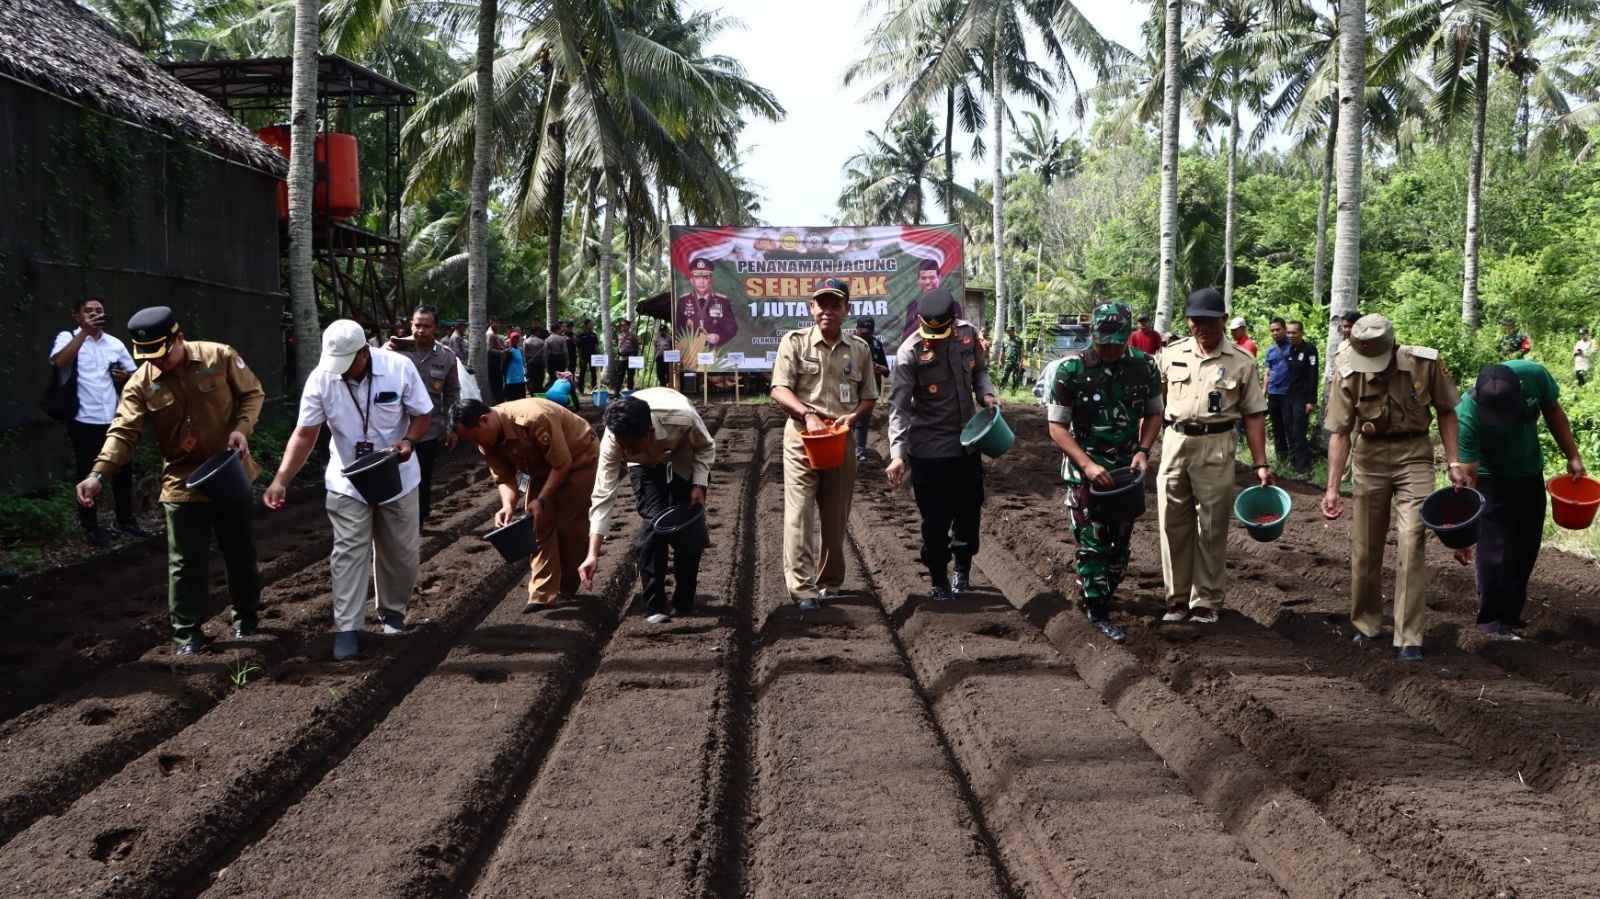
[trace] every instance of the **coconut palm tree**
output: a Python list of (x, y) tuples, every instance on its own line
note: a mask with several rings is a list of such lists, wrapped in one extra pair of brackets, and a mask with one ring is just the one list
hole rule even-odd
[[(941, 193), (948, 181), (939, 152), (940, 134), (926, 109), (917, 109), (909, 118), (893, 123), (886, 138), (870, 130), (867, 135), (868, 146), (852, 155), (843, 166), (847, 182), (837, 202), (846, 220), (870, 224), (921, 224), (926, 222), (927, 197)], [(954, 188), (957, 200), (971, 208), (981, 208), (984, 204), (973, 192), (959, 185)]]
[(1070, 178), (1081, 164), (1081, 148), (1076, 141), (1062, 142), (1048, 118), (1033, 111), (1024, 111), (1023, 115), (1028, 121), (1028, 128), (1014, 130), (1014, 147), (1009, 157), (1010, 165), (1035, 172), (1047, 189), (1059, 178)]
[(478, 0), (477, 43), (474, 71), (476, 86), (474, 109), (475, 124), (469, 197), (468, 236), (468, 281), (467, 288), (469, 368), (478, 373), (481, 388), (487, 391), (488, 364), (486, 334), (488, 323), (488, 286), (490, 277), (488, 251), (488, 214), (490, 182), (493, 174), (494, 152), (489, 136), (493, 131), (494, 101), (494, 68), (497, 55), (498, 0)]
[(1177, 206), (1180, 96), (1182, 84), (1180, 61), (1182, 53), (1182, 24), (1183, 8), (1181, 0), (1164, 0), (1163, 39), (1164, 62), (1163, 67), (1162, 142), (1161, 161), (1158, 290), (1155, 327), (1164, 333), (1170, 330), (1176, 273), (1177, 235)]
[(1422, 0), (1405, 8), (1384, 26), (1385, 35), (1391, 41), (1385, 52), (1385, 66), (1409, 65), (1425, 54), (1431, 57), (1431, 74), (1436, 86), (1435, 109), (1442, 124), (1447, 127), (1471, 115), (1463, 263), (1462, 320), (1474, 330), (1481, 322), (1478, 286), (1481, 219), (1481, 193), (1492, 55), (1498, 46), (1504, 67), (1518, 80), (1526, 96), (1526, 84), (1538, 65), (1530, 53), (1534, 38), (1542, 32), (1593, 20), (1598, 6), (1593, 0)]
[(1346, 313), (1357, 309), (1359, 301), (1361, 182), (1365, 98), (1367, 82), (1366, 57), (1368, 27), (1365, 0), (1341, 0), (1338, 15), (1338, 121), (1335, 153), (1337, 202), (1332, 277), (1328, 360), (1337, 351), (1339, 328), (1333, 325)]
[(320, 13), (316, 0), (295, 0), (290, 119), (290, 156), (287, 177), (288, 209), (288, 285), (296, 339), (296, 372), (303, 380), (316, 368), (321, 344), (313, 268), (313, 239), (314, 145), (317, 122), (319, 63)]

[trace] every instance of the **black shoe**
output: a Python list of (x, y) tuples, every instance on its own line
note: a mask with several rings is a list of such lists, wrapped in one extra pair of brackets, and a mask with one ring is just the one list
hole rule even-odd
[(174, 654), (178, 656), (191, 656), (201, 652), (207, 648), (207, 642), (198, 636), (187, 643), (179, 644), (175, 647)]
[(96, 548), (108, 548), (112, 546), (113, 542), (113, 538), (109, 531), (102, 528), (97, 527), (85, 533), (85, 539), (88, 544)]
[(236, 639), (246, 639), (255, 636), (258, 632), (258, 626), (256, 622), (252, 621), (239, 621), (234, 623), (232, 630), (233, 637)]
[(949, 586), (943, 585), (934, 585), (931, 589), (929, 595), (930, 599), (936, 601), (947, 601), (955, 598), (955, 594)]
[(687, 603), (674, 602), (672, 606), (672, 615), (689, 615), (693, 613), (694, 609), (694, 605), (692, 601)]
[(950, 587), (951, 591), (956, 595), (962, 594), (971, 590), (971, 576), (969, 570), (965, 570), (957, 569), (953, 574)]
[(1400, 661), (1421, 661), (1423, 658), (1423, 653), (1420, 646), (1407, 646), (1399, 649), (1397, 653), (1397, 659)]
[(1377, 634), (1372, 635), (1368, 635), (1358, 630), (1351, 641), (1358, 646), (1365, 647), (1382, 645), (1386, 640), (1386, 634), (1381, 631)]
[(1103, 635), (1114, 642), (1121, 643), (1125, 641), (1126, 635), (1123, 629), (1111, 622), (1108, 617), (1096, 618), (1092, 616), (1089, 619), (1092, 625)]
[(151, 532), (144, 529), (136, 522), (128, 522), (126, 523), (121, 523), (117, 526), (117, 530), (125, 536), (135, 539), (147, 539), (152, 536)]

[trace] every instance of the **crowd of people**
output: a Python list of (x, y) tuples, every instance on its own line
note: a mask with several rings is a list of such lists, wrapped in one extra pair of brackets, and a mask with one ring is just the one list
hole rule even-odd
[[(462, 440), (479, 448), (500, 499), (497, 527), (528, 515), (538, 545), (530, 560), (527, 608), (537, 612), (592, 586), (612, 525), (617, 488), (628, 477), (640, 525), (633, 538), (647, 622), (660, 625), (693, 610), (716, 443), (691, 401), (669, 386), (646, 388), (609, 402), (599, 432), (568, 404), (528, 395), (527, 385), (596, 377), (593, 369), (572, 370), (593, 345), (593, 327), (514, 330), (504, 339), (506, 398), (485, 402), (459, 364), (462, 328), (440, 340), (437, 310), (423, 305), (381, 346), (354, 320), (335, 320), (322, 334), (320, 361), (301, 392), (297, 423), (262, 502), (279, 511), (325, 427), (330, 433), (324, 504), (330, 523), (335, 658), (355, 658), (369, 604), (383, 634), (404, 633), (436, 458)], [(1227, 547), (1241, 434), (1258, 484), (1273, 485), (1266, 435), (1270, 416), (1277, 453), (1301, 473), (1311, 469), (1307, 430), (1320, 379), (1317, 353), (1300, 322), (1273, 319), (1263, 379), (1243, 320), (1228, 321), (1222, 294), (1207, 287), (1187, 297), (1188, 336), (1166, 340), (1123, 303), (1102, 303), (1092, 310), (1090, 348), (1053, 368), (1046, 396), (1049, 439), (1061, 453), (1078, 591), (1089, 622), (1110, 641), (1126, 639), (1113, 614), (1131, 551), (1132, 519), (1109, 515), (1094, 500), (1125, 477), (1154, 478), (1166, 622), (1215, 623), (1227, 604)], [(1435, 485), (1434, 420), (1451, 486), (1480, 490), (1485, 503), (1478, 544), (1456, 558), (1476, 567), (1483, 634), (1520, 640), (1521, 617), (1546, 515), (1538, 422), (1543, 419), (1575, 479), (1586, 472), (1554, 379), (1544, 367), (1521, 357), (1484, 367), (1464, 398), (1436, 349), (1401, 344), (1384, 315), (1351, 316), (1340, 322), (1345, 340), (1327, 371), (1328, 478), (1319, 509), (1330, 520), (1343, 516), (1346, 464), (1352, 479), (1350, 619), (1360, 644), (1392, 643), (1402, 661), (1422, 658), (1425, 590), (1423, 502)], [(920, 561), (928, 570), (930, 600), (945, 601), (971, 590), (985, 494), (985, 463), (961, 432), (978, 411), (1000, 407), (986, 342), (942, 287), (923, 292), (912, 309), (917, 325), (890, 354), (867, 318), (845, 331), (849, 281), (827, 278), (810, 298), (811, 326), (781, 335), (771, 381), (771, 401), (788, 416), (783, 435), (785, 584), (802, 613), (828, 602), (846, 582), (845, 536), (858, 467), (866, 462), (874, 406), (888, 391), (886, 482), (896, 489), (909, 480), (921, 523)], [(255, 634), (260, 594), (250, 501), (221, 502), (188, 485), (188, 476), (219, 450), (236, 449), (251, 480), (260, 472), (248, 447), (265, 395), (245, 360), (225, 344), (187, 339), (170, 308), (142, 309), (127, 323), (132, 353), (104, 330), (104, 308), (87, 300), (73, 314), (80, 328), (57, 337), (50, 361), (77, 371), (80, 406), (68, 428), (81, 465), (76, 492), (94, 534), (93, 506), (108, 479), (118, 494), (118, 521), (128, 529), (126, 472), (143, 428), (151, 424), (163, 461), (161, 502), (168, 530), (170, 615), (179, 654), (205, 648), (200, 625), (213, 534), (225, 560), (235, 638)], [(400, 492), (374, 507), (342, 472), (379, 448), (399, 459)], [(854, 433), (855, 448), (834, 468), (813, 468), (803, 437), (830, 428)], [(1391, 525), (1398, 554), (1392, 634), (1386, 636), (1380, 582)], [(1000, 353), (1020, 359), (1013, 331)], [(1584, 334), (1574, 364), (1592, 352)]]

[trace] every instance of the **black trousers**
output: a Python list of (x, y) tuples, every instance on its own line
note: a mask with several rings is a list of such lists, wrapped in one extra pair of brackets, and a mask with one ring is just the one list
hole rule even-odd
[(528, 366), (526, 370), (526, 378), (527, 390), (533, 393), (543, 392), (545, 389), (545, 369), (543, 365), (537, 366)]
[(435, 438), (418, 442), (414, 446), (414, 452), (417, 458), (420, 470), (419, 497), (419, 523), (427, 521), (431, 508), (431, 484), (437, 458), (442, 448), (442, 438)]
[[(547, 357), (543, 384), (541, 386), (541, 390), (546, 391), (555, 383), (561, 371), (569, 371), (569, 361), (565, 356)], [(530, 377), (530, 384), (535, 383)]]
[(1290, 444), (1285, 412), (1288, 402), (1288, 395), (1276, 394), (1267, 394), (1268, 406), (1267, 411), (1272, 433), (1273, 445), (1276, 457), (1281, 462), (1290, 459)]
[(1309, 442), (1309, 413), (1305, 410), (1308, 404), (1314, 404), (1313, 397), (1290, 394), (1282, 399), (1282, 423), (1288, 434), (1288, 445), (1290, 463), (1296, 471), (1304, 471), (1310, 468), (1312, 460), (1312, 452)]
[(577, 362), (577, 387), (591, 390), (595, 387), (596, 379), (596, 374), (590, 360), (590, 354), (580, 352)]
[(658, 359), (656, 363), (657, 386), (671, 386), (670, 367), (670, 363)]
[(528, 386), (526, 383), (509, 383), (504, 386), (503, 393), (504, 401), (512, 401), (526, 398)]
[(961, 457), (932, 459), (909, 458), (913, 492), (921, 517), (921, 560), (927, 565), (935, 586), (948, 586), (947, 566), (953, 556), (957, 571), (970, 571), (972, 558), (979, 550), (980, 512), (984, 497), (983, 469), (980, 455), (972, 454)]
[[(68, 436), (72, 444), (75, 462), (76, 480), (80, 481), (87, 477), (105, 441), (109, 425), (94, 425), (73, 421), (67, 423)], [(134, 520), (132, 508), (132, 467), (130, 463), (122, 467), (111, 481), (118, 524), (131, 524)], [(98, 527), (97, 508), (78, 505), (79, 520), (86, 532)]]
[(692, 487), (689, 481), (672, 476), (670, 465), (630, 466), (630, 477), (635, 494), (638, 513), (642, 519), (641, 528), (635, 539), (646, 615), (666, 611), (666, 579), (669, 549), (672, 553), (674, 584), (672, 609), (680, 614), (692, 611), (697, 588), (698, 572), (704, 549), (708, 542), (708, 533), (704, 519), (670, 536), (655, 535), (650, 523), (669, 508), (687, 504)]
[(1486, 500), (1486, 507), (1480, 521), (1476, 557), (1476, 572), (1480, 603), (1478, 624), (1497, 622), (1509, 626), (1519, 626), (1527, 595), (1527, 585), (1540, 551), (1546, 508), (1546, 497), (1542, 476), (1524, 478), (1480, 478), (1478, 488)]

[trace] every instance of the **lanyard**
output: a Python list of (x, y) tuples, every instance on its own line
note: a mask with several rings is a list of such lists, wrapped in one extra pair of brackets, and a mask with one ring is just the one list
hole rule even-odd
[(347, 379), (343, 382), (360, 418), (362, 425), (362, 440), (366, 441), (368, 434), (368, 426), (370, 419), (373, 389), (373, 373), (369, 371), (366, 378), (367, 388), (367, 399), (364, 413), (360, 404), (356, 397), (355, 390)]

